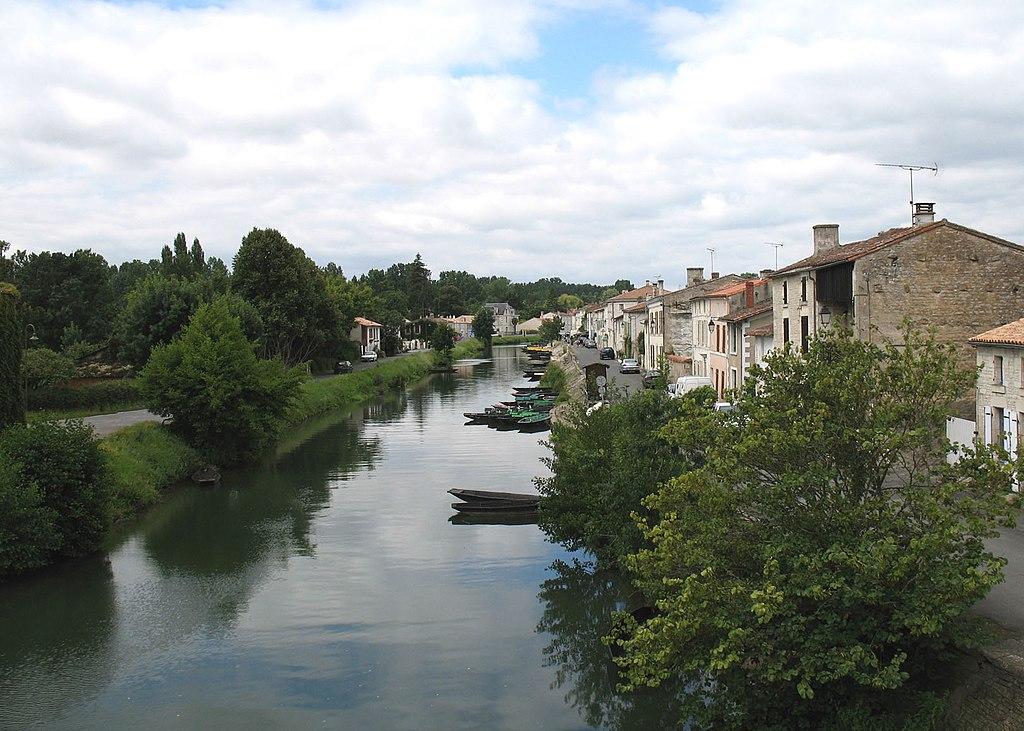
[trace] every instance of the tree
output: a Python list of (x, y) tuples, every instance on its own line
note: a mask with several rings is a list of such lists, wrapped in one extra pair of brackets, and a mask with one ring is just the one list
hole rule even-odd
[(9, 281), (13, 278), (13, 264), (6, 256), (6, 252), (10, 249), (10, 245), (7, 241), (0, 240), (0, 282)]
[(539, 329), (539, 334), (542, 341), (549, 342), (557, 340), (560, 338), (563, 322), (558, 316), (543, 321)]
[(22, 392), (21, 364), (24, 341), (24, 332), (20, 309), (20, 296), (18, 290), (11, 284), (0, 281), (0, 371), (5, 375), (0, 381), (0, 432), (12, 425), (23, 422), (24, 418), (24, 398)]
[(634, 290), (634, 286), (631, 280), (625, 279), (617, 280), (613, 286), (617, 293), (624, 291)]
[(429, 314), (433, 300), (433, 284), (430, 278), (431, 274), (422, 261), (421, 255), (417, 253), (413, 262), (408, 265), (405, 275), (406, 283), (405, 291), (408, 293), (410, 318), (418, 318)]
[(583, 300), (578, 296), (570, 294), (563, 294), (558, 296), (557, 303), (559, 311), (565, 311), (577, 309), (583, 306)]
[(451, 284), (441, 284), (437, 290), (437, 296), (434, 310), (436, 314), (444, 316), (456, 316), (464, 313), (466, 308), (462, 294), (458, 288)]
[(434, 329), (430, 337), (431, 346), (434, 352), (434, 362), (436, 367), (441, 368), (447, 368), (451, 366), (453, 362), (452, 352), (457, 340), (457, 335), (454, 329), (450, 326), (441, 322)]
[(25, 317), (34, 327), (42, 343), (52, 348), (59, 348), (65, 328), (75, 325), (89, 342), (102, 342), (108, 336), (114, 301), (110, 268), (103, 257), (88, 250), (78, 250), (71, 254), (56, 252), (33, 253), (25, 255), (17, 271), (17, 284), (26, 307)]
[(244, 238), (234, 261), (232, 289), (254, 305), (262, 320), (265, 333), (264, 352), (289, 364), (303, 362), (330, 339), (340, 337), (337, 314), (331, 305), (322, 273), (303, 251), (289, 243), (286, 238), (274, 229), (254, 229)]
[(554, 455), (545, 461), (551, 471), (551, 477), (536, 480), (543, 497), (539, 523), (552, 539), (563, 543), (573, 550), (583, 548), (604, 560), (614, 562), (646, 545), (633, 514), (649, 517), (654, 513), (643, 505), (643, 500), (658, 489), (660, 484), (701, 463), (703, 455), (695, 437), (692, 447), (681, 450), (661, 436), (661, 431), (671, 420), (685, 417), (696, 426), (713, 414), (710, 409), (715, 397), (710, 388), (690, 392), (685, 398), (671, 399), (666, 392), (646, 390), (633, 397), (586, 415), (579, 410), (571, 412), (565, 423), (554, 423), (549, 447)]
[(266, 446), (274, 439), (283, 423), (286, 412), (298, 391), (301, 378), (297, 371), (288, 369), (278, 360), (258, 360), (253, 345), (245, 338), (240, 320), (231, 314), (230, 304), (225, 297), (200, 307), (181, 334), (167, 345), (157, 346), (140, 376), (140, 389), (148, 408), (155, 413), (173, 418), (173, 428), (191, 444), (222, 463), (234, 463)]
[(485, 347), (490, 347), (492, 343), (495, 319), (493, 310), (489, 307), (482, 307), (475, 316), (472, 322), (472, 329), (474, 336), (482, 342)]
[[(946, 416), (975, 379), (975, 372), (959, 369), (953, 347), (906, 326), (901, 343), (868, 344), (834, 328), (813, 340), (807, 353), (776, 352), (744, 382), (736, 410), (722, 418), (707, 439), (706, 465), (674, 478), (644, 504), (659, 517), (643, 525), (643, 535), (653, 546), (635, 553), (627, 562), (660, 613), (641, 628), (625, 620), (624, 667), (631, 686), (655, 685), (671, 677), (701, 677), (712, 691), (705, 705), (716, 728), (850, 726), (836, 718), (876, 718), (896, 706), (910, 707), (896, 691), (936, 662), (936, 650), (965, 639), (965, 612), (1002, 579), (1003, 564), (983, 544), (1002, 525), (1013, 525), (1017, 509), (1007, 500), (1014, 471), (999, 449), (979, 445), (963, 450), (957, 464), (947, 464)], [(681, 419), (663, 430), (667, 438), (683, 445), (692, 439), (692, 426)]]
[(204, 299), (202, 289), (194, 282), (174, 275), (152, 274), (139, 282), (125, 297), (124, 305), (113, 323), (113, 333), (117, 342), (120, 357), (129, 363), (141, 367), (148, 361), (152, 348), (169, 342), (187, 323)]
[(75, 375), (75, 365), (71, 358), (65, 355), (44, 347), (25, 350), (22, 357), (22, 377), (29, 390), (42, 388), (65, 383)]

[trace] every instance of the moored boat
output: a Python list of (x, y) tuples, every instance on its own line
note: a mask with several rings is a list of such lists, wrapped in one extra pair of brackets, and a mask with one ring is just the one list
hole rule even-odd
[(467, 502), (516, 501), (528, 503), (538, 503), (541, 497), (539, 494), (530, 494), (457, 488), (453, 488), (447, 491), (451, 495)]

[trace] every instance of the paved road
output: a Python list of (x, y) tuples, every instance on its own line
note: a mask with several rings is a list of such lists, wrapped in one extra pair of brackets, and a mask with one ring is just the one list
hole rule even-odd
[[(624, 374), (619, 371), (619, 361), (604, 360), (603, 362), (609, 365), (608, 376), (610, 385), (615, 389), (623, 391), (627, 396), (643, 389), (642, 377), (638, 374)], [(599, 361), (598, 349), (584, 348), (572, 346), (582, 367)]]
[[(419, 350), (409, 351), (387, 358), (382, 358), (373, 362), (352, 361), (353, 367), (353, 372), (357, 372), (363, 370), (374, 367), (381, 363), (419, 353), (427, 352), (427, 349), (421, 349)], [(330, 373), (313, 376), (314, 379), (319, 380), (333, 377), (336, 374)]]

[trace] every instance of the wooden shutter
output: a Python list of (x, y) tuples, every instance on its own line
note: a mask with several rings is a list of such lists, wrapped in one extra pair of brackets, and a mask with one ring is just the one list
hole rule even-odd
[(992, 440), (992, 425), (991, 421), (992, 417), (991, 407), (985, 405), (984, 410), (984, 444), (990, 445)]

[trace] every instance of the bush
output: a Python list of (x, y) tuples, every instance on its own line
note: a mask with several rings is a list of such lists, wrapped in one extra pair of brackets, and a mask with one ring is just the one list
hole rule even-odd
[(287, 369), (278, 361), (257, 359), (253, 345), (244, 336), (239, 319), (231, 314), (227, 300), (220, 298), (212, 303), (200, 307), (180, 336), (168, 344), (155, 348), (140, 377), (140, 386), (147, 407), (158, 414), (173, 417), (173, 428), (190, 443), (221, 463), (234, 463), (266, 446), (274, 439), (283, 423), (286, 411), (297, 392), (302, 379), (297, 371)]
[(75, 366), (72, 360), (67, 356), (56, 352), (48, 348), (42, 347), (24, 351), (22, 361), (22, 374), (29, 389), (36, 389), (65, 383), (75, 375)]
[(110, 485), (103, 457), (90, 429), (80, 422), (48, 422), (10, 428), (0, 436), (0, 471), (4, 476), (0, 481), (5, 517), (9, 513), (20, 517), (6, 520), (0, 542), (5, 549), (0, 558), (0, 573), (11, 573), (47, 563), (57, 558), (81, 556), (97, 550), (109, 522)]
[(24, 418), (24, 402), (21, 390), (22, 385), (20, 372), (24, 332), (19, 310), (20, 297), (17, 289), (12, 285), (0, 281), (0, 373), (4, 374), (0, 381), (0, 430), (9, 425), (21, 422)]
[(63, 385), (30, 390), (28, 397), (29, 409), (34, 410), (43, 410), (66, 411), (80, 409), (101, 409), (109, 407), (135, 406), (141, 403), (141, 394), (138, 382), (134, 379), (119, 379), (72, 386)]

